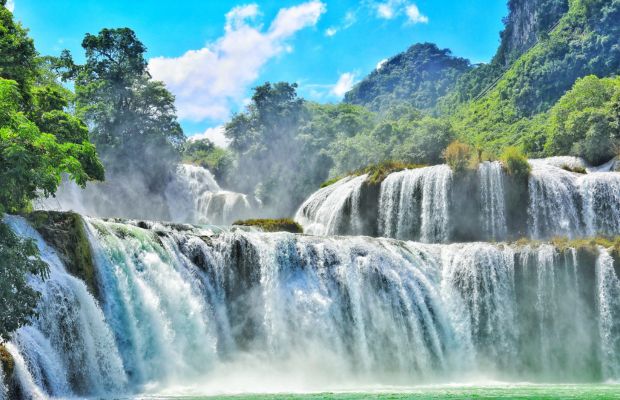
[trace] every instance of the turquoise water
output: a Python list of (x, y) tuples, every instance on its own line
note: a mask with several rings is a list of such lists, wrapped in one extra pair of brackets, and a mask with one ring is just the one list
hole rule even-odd
[(368, 399), (385, 400), (432, 399), (570, 399), (620, 399), (620, 384), (600, 384), (598, 385), (517, 385), (495, 386), (475, 386), (457, 387), (449, 386), (413, 388), (387, 392), (380, 391), (360, 392), (317, 393), (307, 394), (250, 394), (219, 396), (163, 396), (137, 397), (130, 400), (204, 400), (208, 399), (249, 400), (281, 400), (285, 399), (302, 400), (321, 400), (325, 399), (346, 400)]

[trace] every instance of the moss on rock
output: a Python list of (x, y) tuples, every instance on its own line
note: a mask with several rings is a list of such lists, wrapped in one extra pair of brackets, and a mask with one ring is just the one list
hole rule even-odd
[(93, 295), (98, 296), (98, 288), (94, 260), (83, 220), (79, 214), (71, 212), (37, 211), (27, 215), (27, 217), (43, 237), (47, 243), (56, 249), (69, 273), (83, 280)]
[(2, 369), (7, 380), (13, 375), (14, 367), (14, 360), (12, 356), (8, 351), (4, 345), (0, 345), (0, 364), (2, 365)]
[(297, 223), (291, 219), (287, 218), (281, 219), (259, 219), (239, 220), (234, 222), (233, 225), (242, 226), (256, 227), (261, 229), (266, 232), (279, 232), (281, 231), (295, 233), (303, 233), (303, 228)]
[(391, 160), (389, 161), (385, 161), (367, 166), (353, 171), (345, 175), (332, 178), (322, 183), (320, 187), (323, 188), (331, 185), (348, 176), (358, 176), (368, 174), (367, 182), (371, 184), (380, 184), (389, 174), (407, 169), (415, 169), (428, 166), (424, 164), (416, 164)]

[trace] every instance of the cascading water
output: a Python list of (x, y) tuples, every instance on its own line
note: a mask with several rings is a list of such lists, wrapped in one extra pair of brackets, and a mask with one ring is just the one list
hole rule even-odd
[(620, 373), (620, 281), (614, 269), (614, 261), (610, 255), (605, 251), (601, 249), (601, 253), (596, 263), (597, 283), (599, 295), (599, 302), (598, 306), (600, 316), (599, 321), (603, 358), (603, 373), (605, 378), (610, 379), (618, 379)]
[[(180, 164), (163, 189), (155, 193), (150, 192), (138, 178), (130, 175), (121, 183), (117, 181), (90, 184), (84, 189), (72, 182), (64, 180), (55, 196), (45, 199), (39, 199), (36, 203), (36, 208), (41, 210), (74, 211), (84, 215), (100, 217), (118, 217), (163, 220), (184, 223), (228, 225), (236, 220), (250, 218), (262, 207), (260, 201), (245, 194), (222, 190), (208, 169), (192, 165)], [(118, 205), (117, 198), (124, 198), (130, 192), (134, 198)]]
[(157, 237), (155, 233), (129, 225), (102, 222), (91, 220), (88, 227), (103, 296), (103, 307), (106, 317), (116, 336), (126, 369), (134, 384), (153, 382), (165, 383), (204, 375), (214, 361), (218, 341), (212, 331), (214, 316), (203, 295), (206, 289), (198, 277), (202, 272), (179, 252), (177, 243), (165, 237)]
[(75, 394), (105, 394), (121, 392), (126, 388), (126, 374), (111, 331), (100, 308), (82, 281), (68, 274), (55, 251), (46, 244), (40, 235), (21, 218), (7, 216), (5, 220), (19, 236), (35, 240), (41, 254), (41, 258), (50, 268), (50, 277), (43, 282), (40, 278), (31, 278), (30, 284), (42, 294), (42, 298), (37, 308), (38, 315), (31, 325), (21, 328), (16, 332), (8, 346), (8, 350), (16, 361), (15, 372), (21, 392), (25, 398), (42, 399), (43, 393), (55, 396), (69, 396)]
[(587, 381), (620, 378), (620, 289), (615, 262), (606, 249), (583, 255), (573, 249), (559, 250), (550, 245), (529, 246), (479, 243), (455, 244), (427, 244), (369, 237), (327, 237), (236, 231), (215, 233), (190, 226), (169, 227), (159, 224), (125, 223), (88, 219), (86, 225), (95, 260), (101, 310), (81, 281), (67, 275), (54, 252), (21, 219), (13, 218), (9, 222), (20, 235), (37, 239), (45, 261), (52, 266), (52, 277), (45, 283), (33, 282), (45, 294), (39, 317), (18, 331), (8, 347), (16, 362), (14, 377), (25, 398), (105, 393), (123, 390), (163, 390), (168, 387), (191, 386), (198, 393), (328, 390), (374, 384), (412, 385), (428, 382), (477, 379)]
[(482, 229), (486, 238), (496, 240), (501, 240), (507, 238), (507, 230), (505, 210), (505, 199), (502, 166), (499, 162), (482, 162), (478, 168), (478, 175), (480, 190), (480, 204), (481, 208), (480, 219)]
[(611, 236), (620, 234), (620, 174), (613, 172), (596, 172), (585, 174), (571, 172), (539, 160), (531, 160), (532, 169), (529, 181), (529, 223), (530, 235), (534, 238), (546, 238), (554, 236), (562, 236), (573, 237), (602, 235)]
[(620, 235), (620, 173), (611, 171), (606, 167), (588, 167), (581, 159), (574, 157), (554, 157), (547, 159), (529, 160), (532, 167), (527, 183), (507, 178), (500, 162), (482, 162), (474, 174), (469, 171), (454, 177), (448, 165), (440, 165), (391, 173), (382, 181), (378, 190), (364, 178), (347, 177), (313, 194), (300, 208), (295, 220), (302, 225), (306, 233), (320, 235), (352, 235), (361, 234), (427, 242), (438, 242), (484, 240), (502, 240), (526, 236), (536, 239), (547, 239), (558, 236), (564, 236), (569, 238)]
[(250, 200), (247, 195), (223, 190), (218, 185), (210, 171), (198, 166), (182, 164), (178, 167), (177, 179), (169, 185), (166, 191), (171, 216), (174, 221), (205, 224), (228, 225), (236, 220), (249, 218), (261, 204), (255, 199)]
[(381, 186), (379, 204), (379, 232), (381, 236), (403, 239), (419, 239), (424, 242), (447, 242), (449, 238), (449, 193), (452, 177), (452, 173), (449, 167), (445, 165), (436, 166), (402, 171), (391, 174), (382, 182)]
[(1, 362), (0, 364), (0, 400), (6, 400), (7, 398), (8, 392), (8, 388), (6, 384), (6, 379), (2, 364)]
[(294, 219), (303, 226), (305, 233), (319, 235), (331, 235), (346, 232), (353, 234), (362, 234), (360, 216), (359, 203), (362, 187), (367, 179), (368, 175), (346, 177), (316, 192), (302, 204)]

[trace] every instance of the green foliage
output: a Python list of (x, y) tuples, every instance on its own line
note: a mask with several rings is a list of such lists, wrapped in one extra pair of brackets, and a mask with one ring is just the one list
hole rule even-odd
[(7, 224), (0, 223), (0, 341), (8, 340), (11, 333), (28, 322), (30, 318), (35, 315), (35, 308), (40, 297), (39, 293), (28, 284), (27, 278), (29, 274), (45, 278), (49, 272), (47, 265), (38, 258), (38, 250), (34, 241), (19, 239)]
[[(21, 211), (30, 207), (30, 202), (41, 195), (48, 196), (54, 194), (60, 184), (62, 175), (66, 174), (82, 187), (90, 180), (101, 180), (104, 176), (103, 168), (93, 145), (88, 141), (87, 128), (80, 120), (66, 112), (71, 100), (71, 93), (58, 84), (56, 75), (50, 68), (45, 59), (37, 57), (33, 42), (19, 24), (14, 23), (12, 15), (4, 6), (6, 1), (0, 0), (0, 214)], [(6, 224), (0, 222), (0, 340), (6, 340), (13, 331), (26, 323), (34, 314), (39, 295), (35, 289), (28, 285), (28, 275), (34, 275), (44, 279), (48, 274), (47, 265), (40, 260), (37, 247), (33, 241), (19, 239)], [(4, 363), (5, 354), (0, 354)]]
[(295, 233), (303, 233), (303, 228), (297, 223), (291, 219), (287, 218), (281, 219), (255, 219), (234, 221), (233, 225), (242, 226), (256, 227), (260, 228), (263, 232), (282, 232), (280, 231)]
[(374, 71), (345, 95), (344, 102), (363, 105), (374, 111), (383, 112), (399, 104), (408, 104), (419, 109), (429, 110), (434, 108), (438, 99), (452, 90), (459, 76), (469, 69), (470, 65), (468, 60), (452, 56), (448, 49), (440, 49), (434, 44), (430, 43), (414, 44), (406, 51), (391, 58), (380, 68)]
[(396, 120), (385, 119), (380, 121), (371, 128), (359, 132), (353, 137), (339, 137), (329, 149), (329, 153), (335, 163), (331, 175), (341, 175), (346, 172), (364, 168), (370, 160), (379, 163), (392, 160), (400, 160), (405, 163), (430, 165), (440, 163), (443, 149), (457, 136), (448, 120), (424, 116), (413, 108), (409, 113), (399, 114), (400, 118)]
[(337, 182), (343, 178), (342, 176), (338, 176), (329, 179), (321, 184), (320, 187), (321, 188), (327, 187)]
[(424, 167), (426, 165), (408, 163), (399, 161), (386, 161), (378, 164), (374, 164), (366, 167), (359, 171), (352, 173), (356, 175), (368, 174), (368, 182), (372, 184), (380, 184), (389, 174), (407, 169), (415, 169)]
[(174, 98), (161, 82), (153, 81), (147, 71), (147, 63), (144, 57), (146, 48), (129, 28), (116, 29), (104, 29), (97, 35), (87, 34), (82, 43), (86, 58), (85, 65), (76, 65), (67, 50), (56, 63), (63, 67), (65, 79), (75, 79), (76, 95), (76, 106), (79, 115), (92, 127), (90, 135), (104, 161), (107, 170), (112, 177), (121, 176), (129, 171), (143, 176), (147, 186), (154, 192), (162, 189), (179, 158), (179, 148), (185, 139), (175, 113)]
[(536, 0), (532, 1), (516, 0), (508, 0), (509, 16), (504, 20), (505, 28), (500, 34), (501, 40), (500, 46), (493, 60), (492, 64), (503, 66), (508, 66), (514, 62), (519, 56), (539, 39), (544, 38), (549, 30), (568, 10), (569, 0)]
[(614, 109), (620, 100), (620, 77), (600, 79), (594, 76), (587, 76), (577, 81), (571, 90), (566, 93), (553, 107), (549, 113), (549, 119), (547, 128), (548, 136), (545, 146), (546, 154), (570, 154), (583, 157), (594, 165), (607, 161), (616, 155), (615, 150), (620, 139), (620, 129), (613, 115)]
[[(580, 0), (570, 1), (570, 7), (557, 26), (549, 35), (539, 38), (539, 42), (514, 62), (491, 91), (479, 100), (461, 106), (453, 117), (453, 123), (458, 132), (481, 145), (497, 150), (510, 145), (518, 145), (530, 151), (542, 152), (540, 136), (545, 129), (538, 124), (541, 120), (536, 114), (547, 112), (551, 107), (574, 83), (577, 79), (594, 73), (600, 76), (608, 76), (620, 70), (620, 53), (618, 45), (620, 26), (610, 18), (620, 15), (620, 1), (606, 2)], [(595, 136), (590, 143), (601, 143), (600, 137)]]
[(504, 168), (508, 174), (518, 179), (526, 180), (529, 175), (531, 168), (527, 158), (519, 148), (515, 147), (507, 147), (502, 154), (500, 158), (502, 162)]
[[(251, 103), (245, 112), (235, 115), (225, 128), (225, 136), (231, 140), (230, 149), (236, 153), (237, 163), (233, 179), (234, 189), (244, 192), (252, 192), (260, 198), (266, 206), (272, 207), (285, 213), (291, 213), (307, 194), (307, 180), (313, 178), (308, 176), (315, 162), (313, 154), (307, 152), (301, 137), (301, 127), (309, 118), (306, 108), (296, 92), (296, 85), (283, 82), (272, 84), (268, 82), (254, 89)], [(305, 140), (311, 143), (312, 137)]]
[(193, 140), (187, 141), (183, 147), (182, 156), (182, 161), (186, 163), (198, 165), (211, 171), (219, 184), (223, 184), (228, 178), (234, 163), (234, 156), (229, 150), (217, 147), (208, 139), (202, 139), (200, 140)]
[(36, 53), (33, 41), (28, 37), (27, 32), (20, 24), (14, 21), (12, 13), (5, 6), (0, 6), (0, 77), (17, 82), (19, 90), (21, 94), (20, 99), (22, 105), (29, 104), (31, 93), (31, 87), (35, 79), (36, 73)]
[(475, 160), (475, 154), (473, 150), (469, 145), (456, 140), (447, 146), (443, 153), (443, 157), (448, 165), (454, 173), (462, 173), (471, 168), (478, 163)]
[(586, 174), (587, 172), (586, 168), (578, 166), (563, 165), (562, 164), (561, 169), (571, 172), (582, 174)]
[(0, 190), (0, 212), (13, 212), (21, 210), (42, 192), (46, 196), (55, 193), (63, 173), (68, 173), (79, 185), (84, 186), (88, 180), (103, 178), (103, 171), (94, 148), (89, 142), (75, 143), (60, 143), (54, 135), (41, 132), (35, 123), (27, 119), (20, 111), (19, 93), (16, 82), (0, 79), (0, 180), (3, 184)]

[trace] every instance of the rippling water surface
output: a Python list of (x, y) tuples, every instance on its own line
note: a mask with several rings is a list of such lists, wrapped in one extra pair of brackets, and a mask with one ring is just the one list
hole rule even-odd
[(148, 396), (138, 397), (122, 400), (195, 400), (218, 399), (243, 400), (247, 399), (258, 400), (278, 400), (282, 399), (309, 400), (335, 399), (340, 400), (375, 399), (397, 400), (406, 399), (620, 399), (620, 384), (584, 385), (537, 385), (521, 384), (519, 385), (481, 386), (428, 386), (408, 388), (394, 388), (363, 391), (312, 393), (249, 394), (202, 396)]

